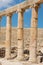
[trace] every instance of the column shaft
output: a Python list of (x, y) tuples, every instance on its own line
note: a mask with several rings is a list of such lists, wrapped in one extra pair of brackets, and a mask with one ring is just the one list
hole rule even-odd
[(36, 54), (37, 42), (37, 30), (38, 18), (38, 7), (34, 7), (33, 9), (32, 7), (32, 16), (31, 23), (30, 36), (30, 60), (29, 58), (30, 62), (36, 62)]
[(23, 48), (24, 50), (23, 46), (24, 48), (23, 36), (23, 13), (24, 12), (20, 11), (18, 13), (18, 29), (17, 33), (18, 45), (18, 60), (22, 60), (23, 58)]
[(6, 28), (6, 42), (5, 47), (6, 45), (6, 51), (5, 56), (6, 58), (10, 58), (11, 56), (11, 16), (9, 15), (7, 15), (7, 19)]

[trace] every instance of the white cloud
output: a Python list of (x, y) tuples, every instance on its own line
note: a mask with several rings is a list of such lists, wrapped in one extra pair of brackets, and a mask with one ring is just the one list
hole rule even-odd
[(0, 8), (4, 7), (8, 7), (12, 5), (10, 4), (15, 0), (0, 0)]
[(7, 8), (13, 5), (20, 3), (21, 2), (26, 0), (0, 0), (0, 10), (3, 8)]
[(26, 0), (0, 0), (0, 10), (4, 10), (6, 8), (10, 7), (14, 5), (22, 2)]

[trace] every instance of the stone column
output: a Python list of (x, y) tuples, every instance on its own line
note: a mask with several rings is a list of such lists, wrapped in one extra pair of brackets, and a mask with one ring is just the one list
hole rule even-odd
[(9, 14), (8, 13), (7, 18), (6, 29), (6, 41), (5, 45), (6, 49), (5, 58), (8, 58), (6, 59), (11, 58), (11, 15)]
[(29, 61), (32, 62), (36, 62), (37, 58), (36, 60), (36, 56), (37, 44), (37, 34), (38, 30), (37, 32), (38, 19), (38, 7), (33, 7), (32, 10), (32, 16), (31, 23), (30, 36), (30, 48), (29, 46), (30, 50), (30, 57)]
[(23, 11), (20, 9), (18, 9), (18, 28), (17, 35), (18, 43), (17, 41), (18, 45), (18, 58), (17, 56), (18, 60), (23, 60), (23, 48), (24, 50), (23, 46), (24, 48), (23, 36)]

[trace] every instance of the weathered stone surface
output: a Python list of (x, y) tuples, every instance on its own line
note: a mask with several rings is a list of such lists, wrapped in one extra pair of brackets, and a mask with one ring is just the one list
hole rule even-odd
[[(38, 34), (37, 41), (37, 53), (40, 49), (41, 50), (43, 54), (43, 27), (42, 29), (38, 28), (37, 36)], [(24, 33), (24, 50), (27, 50), (25, 49), (29, 50), (30, 38), (30, 28), (25, 28), (23, 29), (24, 31), (23, 35)], [(12, 29), (11, 36), (11, 47), (18, 47), (17, 42), (18, 44), (17, 39), (17, 28), (10, 28)], [(1, 28), (1, 33), (2, 31), (1, 35), (0, 39), (1, 37), (0, 44), (0, 48), (5, 47), (6, 35), (6, 28)], [(39, 62), (38, 60), (37, 62)], [(39, 58), (39, 57), (38, 56), (38, 58)]]
[(29, 44), (30, 56), (29, 61), (32, 62), (37, 62), (37, 56), (36, 58), (37, 54), (36, 56), (37, 52), (36, 53), (37, 48), (37, 33), (38, 29), (37, 29), (38, 17), (38, 7), (33, 7), (32, 10), (32, 14), (31, 23), (30, 36), (30, 44)]
[[(25, 50), (27, 48), (27, 44), (28, 46), (30, 42), (30, 28), (28, 28), (26, 29), (25, 27), (24, 32), (24, 44), (25, 42), (24, 46)], [(17, 46), (17, 28), (12, 28), (11, 39), (11, 46)], [(41, 28), (38, 28), (38, 32), (37, 36), (38, 34), (37, 43), (38, 48), (41, 44), (42, 46), (43, 40), (43, 28), (39, 29)], [(0, 45), (2, 46), (3, 45), (4, 46), (6, 39), (6, 35), (5, 37), (6, 33), (6, 28), (2, 28), (1, 31), (2, 32), (1, 35), (1, 40)], [(25, 48), (25, 46), (26, 46), (26, 47)]]
[(17, 56), (18, 54), (17, 58), (18, 56), (18, 60), (23, 60), (23, 53), (24, 47), (23, 34), (23, 11), (20, 9), (18, 9), (18, 24), (17, 35), (17, 39), (18, 51)]
[(7, 15), (7, 19), (6, 28), (6, 39), (5, 43), (6, 41), (5, 46), (6, 50), (5, 55), (6, 58), (10, 58), (11, 56), (11, 52), (10, 54), (11, 48), (11, 15), (9, 15), (11, 14)]

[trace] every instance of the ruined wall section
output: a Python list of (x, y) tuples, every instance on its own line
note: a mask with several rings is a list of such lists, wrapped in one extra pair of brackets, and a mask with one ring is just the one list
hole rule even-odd
[[(30, 37), (30, 28), (24, 28), (24, 49), (28, 49), (27, 48), (29, 49)], [(37, 49), (41, 49), (39, 48), (43, 46), (43, 29), (41, 28), (42, 29), (38, 29), (37, 36), (38, 34), (37, 43)], [(14, 46), (12, 47), (16, 46), (17, 48), (17, 28), (12, 28), (11, 37), (11, 46)], [(0, 45), (4, 46), (3, 45), (5, 44), (6, 38), (6, 28), (1, 28), (1, 32), (0, 35), (1, 33), (0, 38)]]

